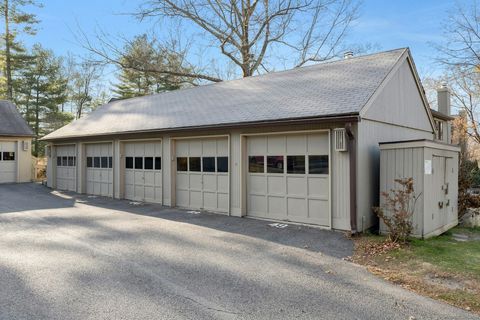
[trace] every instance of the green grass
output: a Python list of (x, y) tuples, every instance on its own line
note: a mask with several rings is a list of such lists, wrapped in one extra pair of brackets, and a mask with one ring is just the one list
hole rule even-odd
[(480, 280), (480, 240), (463, 242), (455, 241), (452, 236), (453, 233), (475, 234), (480, 236), (480, 228), (471, 229), (461, 228), (456, 228), (441, 236), (425, 240), (413, 239), (411, 245), (408, 249), (400, 250), (395, 254), (401, 259), (413, 259), (419, 261), (427, 262), (432, 264), (444, 271), (463, 274), (472, 276)]

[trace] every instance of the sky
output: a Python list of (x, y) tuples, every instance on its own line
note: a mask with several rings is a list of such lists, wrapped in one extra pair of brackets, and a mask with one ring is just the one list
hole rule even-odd
[[(403, 47), (410, 47), (417, 67), (421, 77), (438, 75), (440, 68), (434, 61), (436, 56), (434, 44), (443, 41), (442, 24), (448, 20), (449, 12), (455, 5), (456, 1), (438, 0), (398, 0), (394, 1), (386, 0), (363, 0), (359, 18), (352, 26), (348, 39), (348, 43), (368, 43), (373, 44), (383, 51)], [(44, 7), (35, 10), (41, 22), (37, 36), (26, 38), (27, 44), (40, 43), (45, 47), (53, 50), (59, 55), (65, 55), (69, 52), (75, 54), (81, 55), (85, 53), (74, 37), (74, 33), (81, 29), (90, 36), (100, 29), (112, 34), (123, 34), (128, 37), (148, 31), (155, 27), (155, 23), (135, 21), (128, 13), (135, 11), (140, 1), (129, 0), (84, 0), (80, 1), (66, 0), (43, 0)]]

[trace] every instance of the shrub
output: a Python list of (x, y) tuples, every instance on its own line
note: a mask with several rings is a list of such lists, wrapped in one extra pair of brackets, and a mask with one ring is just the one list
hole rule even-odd
[(413, 230), (412, 216), (413, 216), (415, 208), (415, 204), (418, 198), (415, 194), (414, 189), (414, 182), (413, 178), (404, 178), (402, 179), (395, 179), (396, 184), (400, 185), (398, 189), (392, 189), (388, 192), (382, 192), (381, 195), (385, 200), (383, 206), (379, 207), (374, 207), (373, 209), (376, 214), (382, 221), (388, 229), (389, 241), (396, 243), (404, 243), (407, 241)]

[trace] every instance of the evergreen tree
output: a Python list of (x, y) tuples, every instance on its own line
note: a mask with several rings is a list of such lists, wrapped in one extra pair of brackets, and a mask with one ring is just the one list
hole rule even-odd
[(128, 98), (146, 95), (179, 89), (184, 81), (179, 77), (158, 73), (150, 70), (154, 70), (159, 67), (175, 69), (182, 68), (177, 56), (170, 53), (160, 46), (157, 46), (155, 41), (151, 40), (145, 35), (138, 36), (124, 48), (125, 52), (121, 60), (121, 69), (118, 78), (118, 84), (115, 85), (114, 92), (119, 98)]
[(26, 120), (34, 131), (35, 135), (32, 151), (34, 156), (44, 155), (44, 144), (37, 139), (48, 133), (61, 127), (71, 121), (73, 117), (70, 113), (62, 112), (61, 107), (67, 100), (67, 80), (64, 75), (62, 61), (61, 59), (54, 56), (53, 52), (45, 49), (38, 44), (33, 47), (31, 54), (31, 62), (22, 72), (20, 76), (19, 90), (18, 94), (19, 105), (23, 107)]
[(38, 22), (35, 15), (21, 10), (26, 6), (39, 6), (35, 0), (0, 0), (0, 17), (3, 19), (4, 31), (1, 35), (2, 41), (1, 55), (2, 54), (0, 82), (0, 92), (1, 96), (9, 100), (14, 100), (14, 82), (15, 74), (24, 62), (25, 56), (25, 51), (22, 45), (15, 41), (19, 34), (28, 34), (33, 35), (36, 33), (35, 26)]

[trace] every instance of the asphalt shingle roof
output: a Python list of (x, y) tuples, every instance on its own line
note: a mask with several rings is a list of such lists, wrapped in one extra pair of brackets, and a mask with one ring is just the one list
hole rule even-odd
[(139, 131), (149, 131), (266, 121), (296, 118), (323, 117), (358, 113), (367, 102), (404, 53), (409, 49), (405, 48), (330, 62), (279, 72), (180, 90), (148, 96), (114, 101), (100, 107), (90, 114), (46, 136), (44, 140), (72, 137), (90, 136)]
[(34, 134), (31, 129), (18, 111), (15, 105), (9, 101), (5, 100), (0, 100), (0, 136), (33, 136)]

